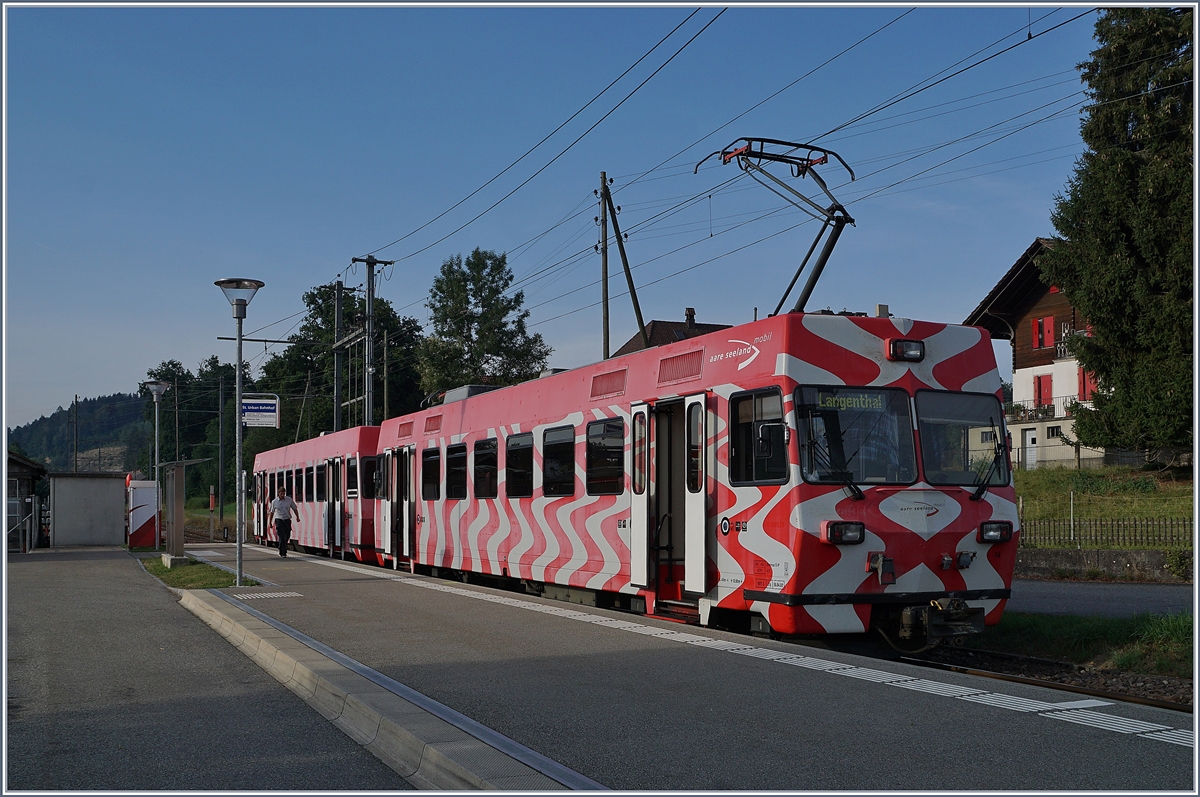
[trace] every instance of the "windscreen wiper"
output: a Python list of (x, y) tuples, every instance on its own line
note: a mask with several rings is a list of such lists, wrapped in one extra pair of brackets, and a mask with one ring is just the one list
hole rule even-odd
[(811, 439), (808, 443), (812, 458), (817, 461), (818, 466), (825, 469), (825, 475), (846, 486), (851, 491), (853, 500), (864, 500), (865, 496), (860, 487), (855, 483), (852, 473), (847, 469), (839, 470), (835, 469), (831, 461), (831, 455), (827, 450), (819, 447), (815, 439)]
[(991, 462), (980, 483), (971, 497), (971, 499), (977, 501), (982, 499), (987, 490), (989, 480), (999, 464), (1004, 450), (1000, 443), (998, 432), (995, 425), (994, 418), (989, 417), (990, 426), (993, 436), (995, 452)]

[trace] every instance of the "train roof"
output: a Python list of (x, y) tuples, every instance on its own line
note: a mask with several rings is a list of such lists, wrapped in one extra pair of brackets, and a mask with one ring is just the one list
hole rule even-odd
[(630, 400), (663, 400), (728, 384), (755, 384), (785, 374), (792, 376), (800, 354), (808, 371), (824, 373), (837, 370), (845, 360), (858, 360), (879, 372), (887, 339), (913, 337), (929, 340), (937, 359), (957, 357), (970, 349), (976, 373), (958, 381), (955, 389), (963, 389), (967, 378), (995, 375), (978, 383), (985, 393), (1000, 388), (989, 337), (980, 328), (844, 312), (821, 311), (778, 315), (614, 357), (475, 395), (384, 421), (379, 442), (386, 446), (396, 442), (452, 437), (467, 429), (466, 419), (470, 413), (470, 428), (479, 431), (540, 419), (578, 415), (581, 422), (589, 408), (627, 407)]

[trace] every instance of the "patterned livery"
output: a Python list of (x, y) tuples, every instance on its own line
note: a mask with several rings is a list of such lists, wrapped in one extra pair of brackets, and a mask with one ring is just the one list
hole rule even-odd
[(1017, 543), (1017, 518), (996, 366), (989, 336), (979, 328), (849, 314), (788, 313), (496, 390), (475, 386), (448, 392), (443, 404), (373, 426), (342, 431), (259, 455), (255, 463), (256, 535), (271, 538), (260, 507), (281, 480), (292, 489), (303, 514), (293, 536), (303, 547), (405, 569), (522, 579), (529, 589), (572, 600), (783, 634), (860, 633), (876, 627), (894, 644), (911, 647), (982, 630), (999, 619), (1010, 588)]

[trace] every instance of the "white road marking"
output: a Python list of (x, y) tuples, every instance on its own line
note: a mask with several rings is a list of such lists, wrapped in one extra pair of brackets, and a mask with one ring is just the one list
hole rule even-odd
[[(1091, 699), (1051, 703), (901, 675), (795, 654), (666, 629), (635, 622), (464, 589), (406, 575), (325, 559), (304, 557), (299, 560), (373, 576), (411, 586), (434, 590), (586, 622), (599, 626), (651, 636), (666, 641), (673, 641), (856, 678), (1005, 709), (1073, 722), (1107, 730), (1189, 747), (1195, 747), (1195, 734), (1191, 731), (1085, 710), (1090, 708), (1114, 705), (1110, 702)], [(252, 594), (237, 597), (266, 597)]]
[(248, 599), (271, 598), (302, 597), (302, 594), (294, 591), (286, 591), (282, 592), (245, 593), (236, 594), (231, 596), (243, 600)]

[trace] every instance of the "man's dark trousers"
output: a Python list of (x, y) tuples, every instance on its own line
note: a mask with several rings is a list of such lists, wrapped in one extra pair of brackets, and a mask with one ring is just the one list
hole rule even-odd
[(286, 553), (291, 534), (291, 520), (276, 519), (275, 523), (278, 540), (279, 551), (281, 556), (286, 556)]

